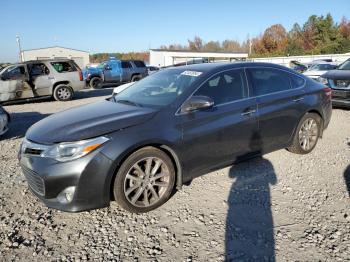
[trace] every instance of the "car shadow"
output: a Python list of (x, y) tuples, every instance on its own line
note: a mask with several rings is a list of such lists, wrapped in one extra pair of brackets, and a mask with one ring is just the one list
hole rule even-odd
[[(272, 163), (263, 157), (257, 157), (239, 164), (232, 166), (229, 172), (229, 177), (235, 179), (231, 187), (228, 199), (228, 210), (226, 222), (225, 241), (225, 253), (226, 261), (275, 261), (275, 252), (274, 227), (271, 206), (271, 202), (270, 185), (277, 184), (277, 178)], [(254, 134), (251, 141), (251, 148), (259, 146), (260, 137)]]
[(81, 91), (75, 93), (74, 100), (79, 99), (83, 99), (95, 97), (110, 96), (113, 94), (113, 88), (104, 88), (102, 89), (89, 89)]
[(9, 124), (9, 129), (7, 133), (2, 137), (1, 136), (1, 140), (4, 140), (14, 138), (21, 138), (25, 136), (25, 134), (30, 127), (37, 122), (50, 115), (51, 114), (42, 114), (38, 112), (18, 112), (14, 113), (10, 113), (11, 120)]
[(349, 166), (345, 169), (344, 174), (344, 178), (347, 189), (349, 196), (350, 198), (350, 165), (347, 165)]

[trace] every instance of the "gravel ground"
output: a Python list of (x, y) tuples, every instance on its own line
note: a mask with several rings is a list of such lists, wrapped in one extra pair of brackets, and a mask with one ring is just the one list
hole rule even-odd
[(10, 126), (10, 132), (0, 140), (0, 260), (67, 261), (93, 260), (102, 261), (221, 261), (225, 260), (242, 261), (350, 261), (350, 207), (349, 194), (346, 184), (350, 187), (350, 110), (334, 109), (332, 120), (329, 127), (313, 152), (306, 156), (295, 155), (283, 150), (268, 154), (263, 157), (217, 171), (195, 179), (190, 186), (185, 186), (179, 191), (162, 207), (147, 214), (136, 215), (123, 211), (113, 202), (109, 208), (73, 214), (48, 209), (29, 192), (17, 160), (17, 152), (21, 141), (28, 127), (45, 116), (71, 107), (104, 99), (106, 95), (111, 94), (111, 89), (78, 93), (76, 100), (67, 103), (49, 101), (28, 103), (4, 107), (12, 114), (13, 120)]

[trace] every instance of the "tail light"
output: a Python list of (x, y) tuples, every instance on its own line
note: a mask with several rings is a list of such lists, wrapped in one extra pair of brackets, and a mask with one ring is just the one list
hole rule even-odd
[(81, 70), (79, 70), (79, 75), (80, 81), (83, 81), (83, 74)]
[(329, 87), (324, 87), (323, 89), (327, 98), (330, 100), (331, 100), (332, 94), (332, 89)]

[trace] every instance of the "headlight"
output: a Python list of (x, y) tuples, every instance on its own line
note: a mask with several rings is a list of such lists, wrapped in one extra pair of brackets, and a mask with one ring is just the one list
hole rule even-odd
[(108, 138), (104, 137), (100, 137), (92, 139), (75, 142), (62, 143), (51, 146), (46, 150), (41, 153), (41, 157), (45, 157), (52, 158), (58, 161), (62, 162), (69, 161), (80, 158), (88, 154), (98, 148), (103, 144), (109, 140)]
[(325, 85), (328, 85), (328, 80), (327, 79), (322, 77), (318, 77), (318, 79), (317, 80), (321, 83)]

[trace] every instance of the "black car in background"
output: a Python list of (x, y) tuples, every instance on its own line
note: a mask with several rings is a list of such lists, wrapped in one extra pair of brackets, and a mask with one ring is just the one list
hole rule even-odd
[(332, 102), (334, 106), (345, 107), (350, 108), (350, 58), (343, 63), (336, 68), (338, 69), (329, 71), (321, 76), (318, 80), (322, 83), (332, 88)]
[(131, 212), (147, 212), (160, 206), (168, 200), (175, 188), (179, 188), (196, 177), (246, 159), (277, 150), (287, 148), (291, 153), (306, 154), (312, 151), (330, 121), (332, 109), (330, 88), (282, 66), (266, 63), (211, 63), (169, 68), (142, 79), (108, 100), (71, 109), (50, 116), (33, 125), (28, 131), (21, 146), (19, 157), (22, 170), (33, 193), (41, 199), (47, 206), (66, 211), (74, 212), (108, 206), (112, 198), (120, 205)]

